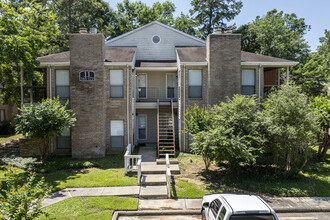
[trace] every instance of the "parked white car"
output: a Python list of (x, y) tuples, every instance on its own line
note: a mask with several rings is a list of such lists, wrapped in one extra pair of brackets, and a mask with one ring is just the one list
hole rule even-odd
[(225, 194), (214, 194), (210, 195), (205, 195), (203, 198), (201, 211), (203, 220), (279, 220), (275, 212), (263, 199), (258, 196), (251, 195)]

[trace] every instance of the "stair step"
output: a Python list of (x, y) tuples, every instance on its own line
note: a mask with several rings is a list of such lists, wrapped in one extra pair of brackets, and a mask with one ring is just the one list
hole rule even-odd
[[(157, 165), (166, 164), (166, 162), (165, 158), (160, 158), (156, 160)], [(171, 164), (178, 164), (178, 162), (177, 158), (171, 158), (169, 159), (170, 163)]]
[(140, 194), (139, 198), (149, 199), (153, 198), (162, 199), (166, 199), (167, 197), (167, 186), (165, 185), (161, 185), (163, 186), (141, 186), (140, 190)]
[(166, 146), (160, 146), (160, 148), (174, 148), (174, 146), (168, 146), (170, 145)]
[(142, 175), (141, 180), (141, 185), (166, 185), (166, 175), (164, 174), (144, 174), (146, 175)]

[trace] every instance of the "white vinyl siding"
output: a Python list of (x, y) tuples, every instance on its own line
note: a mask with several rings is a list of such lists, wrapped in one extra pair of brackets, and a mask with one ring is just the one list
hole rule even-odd
[(113, 98), (123, 98), (123, 70), (110, 70), (110, 97)]
[(111, 120), (110, 125), (110, 129), (111, 135), (110, 140), (111, 138), (111, 148), (121, 149), (124, 148), (124, 121), (122, 120)]
[(189, 70), (189, 93), (188, 97), (191, 98), (202, 98), (202, 71), (200, 70)]
[(245, 95), (251, 95), (255, 94), (255, 70), (253, 69), (244, 69), (246, 70), (242, 70), (242, 94)]
[[(206, 46), (206, 44), (167, 28), (162, 26), (158, 24), (152, 24), (152, 25), (137, 31), (112, 42), (108, 42), (106, 46), (136, 46), (136, 60), (176, 60), (176, 53), (175, 46)], [(158, 44), (153, 43), (152, 38), (156, 35), (162, 39)]]
[(69, 70), (56, 70), (56, 96), (57, 96), (61, 99), (68, 99), (70, 98), (70, 94), (69, 77)]

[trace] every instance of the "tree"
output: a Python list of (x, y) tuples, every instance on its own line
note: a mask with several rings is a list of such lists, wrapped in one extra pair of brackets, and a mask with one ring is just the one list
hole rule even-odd
[(242, 50), (255, 53), (286, 59), (300, 61), (304, 60), (309, 52), (309, 47), (304, 38), (305, 33), (310, 30), (310, 26), (306, 24), (304, 18), (297, 18), (296, 14), (286, 14), (282, 11), (278, 12), (275, 8), (274, 10), (267, 12), (266, 16), (262, 17), (257, 16), (253, 22), (242, 26), (235, 32), (242, 33)]
[(202, 39), (206, 39), (207, 36), (212, 33), (215, 26), (219, 26), (226, 27), (226, 24), (224, 20), (228, 21), (233, 20), (235, 16), (239, 14), (243, 5), (241, 1), (237, 0), (192, 0), (191, 3), (192, 8), (190, 12), (197, 24), (200, 25), (199, 34)]
[(9, 2), (7, 3), (0, 1), (0, 54), (1, 58), (0, 71), (0, 84), (2, 84), (4, 88), (1, 95), (1, 102), (8, 103), (12, 102), (19, 103), (20, 99), (19, 91), (17, 86), (20, 82), (20, 78), (19, 74), (22, 66), (24, 73), (24, 77), (25, 83), (28, 83), (36, 77), (35, 73), (35, 69), (39, 64), (37, 58), (41, 55), (52, 51), (56, 49), (53, 44), (58, 34), (58, 29), (55, 24), (55, 16), (50, 10), (46, 10), (45, 6), (40, 3), (24, 1), (23, 6), (15, 5)]
[(308, 96), (313, 97), (317, 96), (323, 93), (328, 87), (330, 79), (330, 31), (325, 30), (325, 36), (319, 39), (321, 44), (318, 48), (317, 52), (311, 53), (305, 62), (302, 63), (292, 72), (293, 78), (298, 85), (301, 85), (302, 89)]
[(73, 126), (76, 120), (73, 113), (71, 109), (67, 109), (68, 101), (65, 105), (61, 105), (58, 99), (49, 99), (45, 100), (39, 104), (27, 106), (23, 105), (23, 106), (20, 110), (20, 114), (16, 116), (16, 131), (19, 133), (30, 136), (32, 138), (40, 139), (42, 143), (39, 148), (42, 162), (45, 162), (47, 159), (50, 147), (53, 139), (57, 134), (61, 134), (66, 128)]
[(194, 20), (188, 15), (186, 15), (181, 12), (180, 16), (175, 19), (174, 26), (173, 26), (174, 28), (183, 32), (190, 35), (195, 36), (196, 34), (196, 29), (195, 31), (196, 24)]
[(227, 160), (230, 168), (235, 171), (239, 171), (241, 164), (247, 164), (252, 165), (256, 163), (257, 157), (261, 155), (264, 139), (261, 128), (261, 122), (258, 110), (258, 102), (254, 96), (235, 95), (232, 99), (227, 98), (227, 102), (223, 102), (218, 105), (214, 105), (211, 111), (212, 124), (214, 129), (213, 134), (213, 141), (217, 147), (216, 148), (216, 154), (215, 158), (217, 162)]
[(319, 148), (318, 153), (318, 157), (322, 160), (324, 160), (328, 151), (330, 143), (330, 136), (329, 132), (330, 126), (330, 97), (328, 96), (318, 96), (313, 98), (311, 103), (310, 105), (312, 108), (316, 113), (318, 117), (318, 121), (319, 121), (321, 126), (321, 130), (318, 136), (320, 140)]
[(60, 39), (59, 37), (58, 42), (60, 46), (62, 52), (68, 50), (68, 33), (78, 33), (80, 28), (97, 28), (98, 32), (103, 33), (107, 39), (110, 36), (111, 30), (116, 24), (114, 24), (115, 18), (115, 12), (110, 8), (108, 3), (103, 0), (52, 0), (49, 6), (57, 15), (56, 21), (61, 31)]
[(157, 2), (152, 5), (152, 7), (147, 6), (146, 4), (140, 1), (132, 2), (128, 0), (124, 0), (123, 3), (118, 3), (117, 6), (118, 10), (116, 13), (115, 24), (112, 28), (111, 34), (111, 38), (115, 37), (130, 31), (154, 21), (158, 21), (171, 26), (174, 22), (173, 14), (175, 11), (175, 4), (169, 1), (162, 2), (164, 3)]
[(17, 174), (15, 174), (12, 168), (8, 168), (10, 169), (6, 172), (6, 178), (4, 186), (0, 187), (0, 219), (8, 219), (19, 220), (23, 219), (28, 220), (36, 219), (38, 217), (43, 213), (41, 209), (41, 203), (45, 197), (51, 192), (51, 188), (47, 187), (45, 183), (43, 177), (41, 180), (37, 181), (35, 173), (29, 173), (27, 178), (22, 181), (21, 177)]
[(310, 146), (316, 143), (316, 135), (318, 131), (318, 123), (317, 118), (309, 106), (307, 96), (301, 92), (299, 87), (293, 84), (283, 84), (276, 90), (270, 93), (264, 104), (264, 109), (262, 113), (262, 117), (264, 126), (268, 135), (266, 147), (266, 151), (273, 153), (274, 163), (287, 175), (295, 175), (303, 168), (307, 161), (310, 150)]

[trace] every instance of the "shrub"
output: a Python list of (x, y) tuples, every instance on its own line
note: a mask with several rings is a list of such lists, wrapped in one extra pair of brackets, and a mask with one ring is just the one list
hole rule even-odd
[(6, 120), (5, 121), (4, 120), (0, 126), (0, 135), (7, 135), (14, 134), (15, 132), (15, 128), (10, 121)]
[(303, 168), (307, 161), (309, 155), (310, 147), (316, 140), (316, 134), (318, 130), (318, 125), (317, 118), (309, 106), (307, 96), (300, 92), (300, 88), (292, 84), (284, 84), (277, 90), (270, 93), (268, 98), (264, 104), (264, 109), (262, 112), (263, 123), (266, 129), (268, 139), (266, 150), (272, 153), (275, 164), (283, 170), (286, 175), (293, 175), (298, 173)]
[(45, 162), (47, 159), (51, 143), (54, 138), (57, 134), (61, 134), (65, 128), (73, 126), (76, 120), (73, 113), (71, 109), (67, 109), (68, 101), (65, 105), (61, 105), (58, 99), (47, 99), (36, 105), (24, 106), (20, 109), (21, 114), (16, 116), (16, 131), (25, 135), (27, 134), (33, 138), (41, 139), (43, 144), (40, 148), (40, 153), (42, 162)]
[[(16, 219), (14, 220), (26, 219), (24, 220), (34, 219), (44, 213), (41, 210), (41, 203), (45, 197), (51, 192), (51, 188), (47, 187), (43, 179), (39, 181), (36, 180), (36, 174), (34, 173), (29, 174), (27, 178), (22, 181), (19, 176), (20, 175), (15, 174), (13, 170), (10, 168), (6, 174), (5, 186), (2, 186), (0, 193), (0, 219)], [(26, 182), (23, 184), (19, 183), (21, 182)]]

